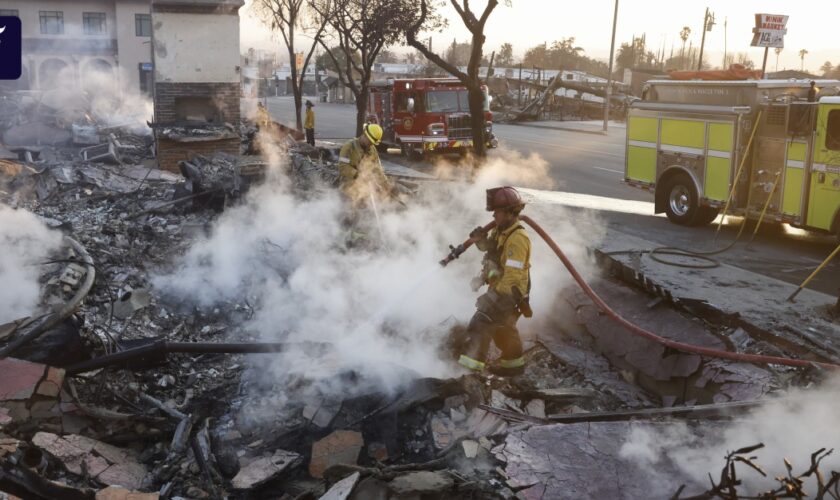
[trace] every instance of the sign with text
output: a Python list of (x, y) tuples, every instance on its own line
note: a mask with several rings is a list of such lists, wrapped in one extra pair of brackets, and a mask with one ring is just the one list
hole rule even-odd
[(16, 80), (21, 77), (22, 67), (22, 33), (21, 22), (19, 18), (15, 16), (0, 16), (0, 80)]
[(303, 68), (304, 60), (304, 55), (301, 51), (301, 53), (296, 53), (296, 60), (295, 64), (297, 69), (300, 70)]
[(785, 15), (763, 14), (755, 14), (755, 21), (756, 25), (753, 29), (754, 35), (750, 46), (784, 48), (784, 36), (786, 33), (786, 26), (789, 16)]

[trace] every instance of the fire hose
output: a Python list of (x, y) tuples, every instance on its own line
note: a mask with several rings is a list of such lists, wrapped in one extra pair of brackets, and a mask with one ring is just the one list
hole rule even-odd
[[(580, 274), (568, 258), (545, 230), (528, 216), (520, 216), (521, 220), (530, 226), (544, 241), (561, 261), (576, 282), (597, 307), (614, 321), (635, 335), (639, 336), (671, 349), (685, 353), (740, 362), (744, 362), (756, 364), (772, 364), (796, 367), (816, 367), (833, 370), (840, 369), (840, 365), (822, 362), (773, 356), (732, 352), (698, 346), (668, 339), (635, 324), (624, 318), (614, 310), (597, 294)], [(478, 237), (471, 237), (457, 246), (450, 246), (450, 253), (440, 263), (443, 267), (456, 259), (478, 240)], [(495, 227), (495, 221), (482, 227), (482, 232), (486, 233)]]

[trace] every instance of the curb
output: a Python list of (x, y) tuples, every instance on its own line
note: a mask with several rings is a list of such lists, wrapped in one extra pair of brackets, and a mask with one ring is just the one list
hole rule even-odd
[(519, 123), (510, 122), (508, 123), (503, 123), (506, 125), (510, 125), (534, 128), (553, 130), (569, 131), (588, 134), (595, 135), (607, 135), (601, 130), (586, 130), (574, 128), (554, 126), (536, 125), (528, 123), (519, 122)]

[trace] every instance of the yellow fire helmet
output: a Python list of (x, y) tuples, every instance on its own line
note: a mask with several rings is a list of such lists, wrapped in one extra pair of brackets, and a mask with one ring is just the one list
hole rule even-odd
[(383, 131), (380, 125), (373, 123), (366, 123), (363, 128), (365, 136), (370, 140), (373, 145), (379, 145), (382, 139)]

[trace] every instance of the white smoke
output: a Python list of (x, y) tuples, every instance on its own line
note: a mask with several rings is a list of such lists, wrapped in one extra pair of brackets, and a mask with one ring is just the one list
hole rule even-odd
[(61, 244), (61, 234), (49, 229), (40, 219), (30, 212), (13, 208), (0, 204), (0, 279), (0, 325), (32, 314), (38, 306), (40, 297), (40, 286), (38, 280), (41, 269), (37, 264), (44, 261), (50, 253), (56, 250)]
[(59, 118), (66, 122), (79, 122), (85, 120), (86, 115), (100, 125), (107, 127), (123, 127), (135, 134), (146, 135), (152, 133), (147, 123), (151, 121), (153, 116), (153, 104), (149, 96), (130, 86), (124, 68), (97, 68), (91, 65), (87, 65), (81, 75), (77, 86), (66, 82), (75, 82), (75, 70), (69, 66), (60, 70), (55, 77), (55, 82), (62, 82), (56, 89), (43, 91), (41, 102), (49, 107), (59, 111)]
[[(840, 387), (840, 377), (835, 376), (816, 389), (794, 389), (729, 424), (715, 427), (715, 433), (709, 433), (711, 426), (704, 426), (706, 432), (702, 436), (683, 423), (675, 423), (667, 433), (652, 434), (650, 430), (639, 427), (632, 430), (621, 450), (621, 456), (633, 460), (646, 470), (653, 483), (657, 482), (657, 464), (664, 460), (670, 460), (703, 488), (708, 487), (708, 472), (717, 480), (728, 452), (744, 447), (762, 443), (766, 446), (749, 454), (758, 457), (755, 461), (766, 471), (766, 478), (742, 464), (737, 464), (738, 475), (745, 483), (741, 493), (754, 495), (779, 486), (773, 478), (788, 475), (782, 458), (790, 460), (795, 474), (805, 472), (810, 466), (811, 454), (822, 448), (838, 450), (840, 439), (836, 429), (836, 418), (840, 411), (840, 401), (836, 396)], [(830, 478), (829, 471), (840, 471), (840, 456), (835, 452), (822, 462), (821, 471)], [(804, 489), (812, 495), (817, 489), (815, 484), (810, 484)], [(698, 493), (689, 489), (686, 494)]]
[[(547, 164), (536, 156), (526, 159), (510, 154), (483, 166), (472, 182), (437, 182), (425, 185), (406, 209), (380, 207), (379, 226), (371, 213), (367, 217), (366, 237), (378, 242), (383, 234), (384, 241), (376, 251), (347, 248), (348, 230), (341, 225), (348, 209), (336, 190), (328, 189), (303, 199), (296, 196), (283, 174), (250, 192), (245, 203), (222, 214), (207, 239), (195, 243), (170, 275), (157, 277), (153, 283), (162, 291), (206, 305), (249, 298), (257, 310), (248, 326), (266, 340), (325, 342), (333, 347), (327, 355), (312, 356), (299, 350), (277, 358), (274, 368), (277, 375), (299, 374), (311, 379), (328, 379), (338, 373), (351, 370), (361, 373), (381, 389), (396, 389), (410, 376), (448, 377), (457, 373), (459, 367), (439, 350), (447, 332), (434, 328), (453, 316), (466, 324), (473, 312), (477, 293), (472, 292), (468, 282), (479, 271), (481, 254), (473, 249), (444, 269), (438, 263), (448, 252), (448, 245), (461, 243), (473, 228), (491, 221), (491, 215), (484, 210), (486, 188), (525, 181), (533, 187), (546, 187)], [(535, 310), (550, 315), (550, 302), (569, 281), (565, 273), (548, 279), (534, 277)], [(557, 261), (531, 233), (534, 251), (532, 263), (542, 274)], [(549, 227), (563, 227), (563, 242), (578, 245), (586, 240), (570, 222), (552, 221)], [(282, 172), (283, 152), (275, 151), (269, 156), (276, 172)], [(529, 323), (521, 319), (520, 328), (527, 332)], [(334, 390), (346, 390), (334, 379)], [(580, 247), (572, 254), (583, 255)]]

